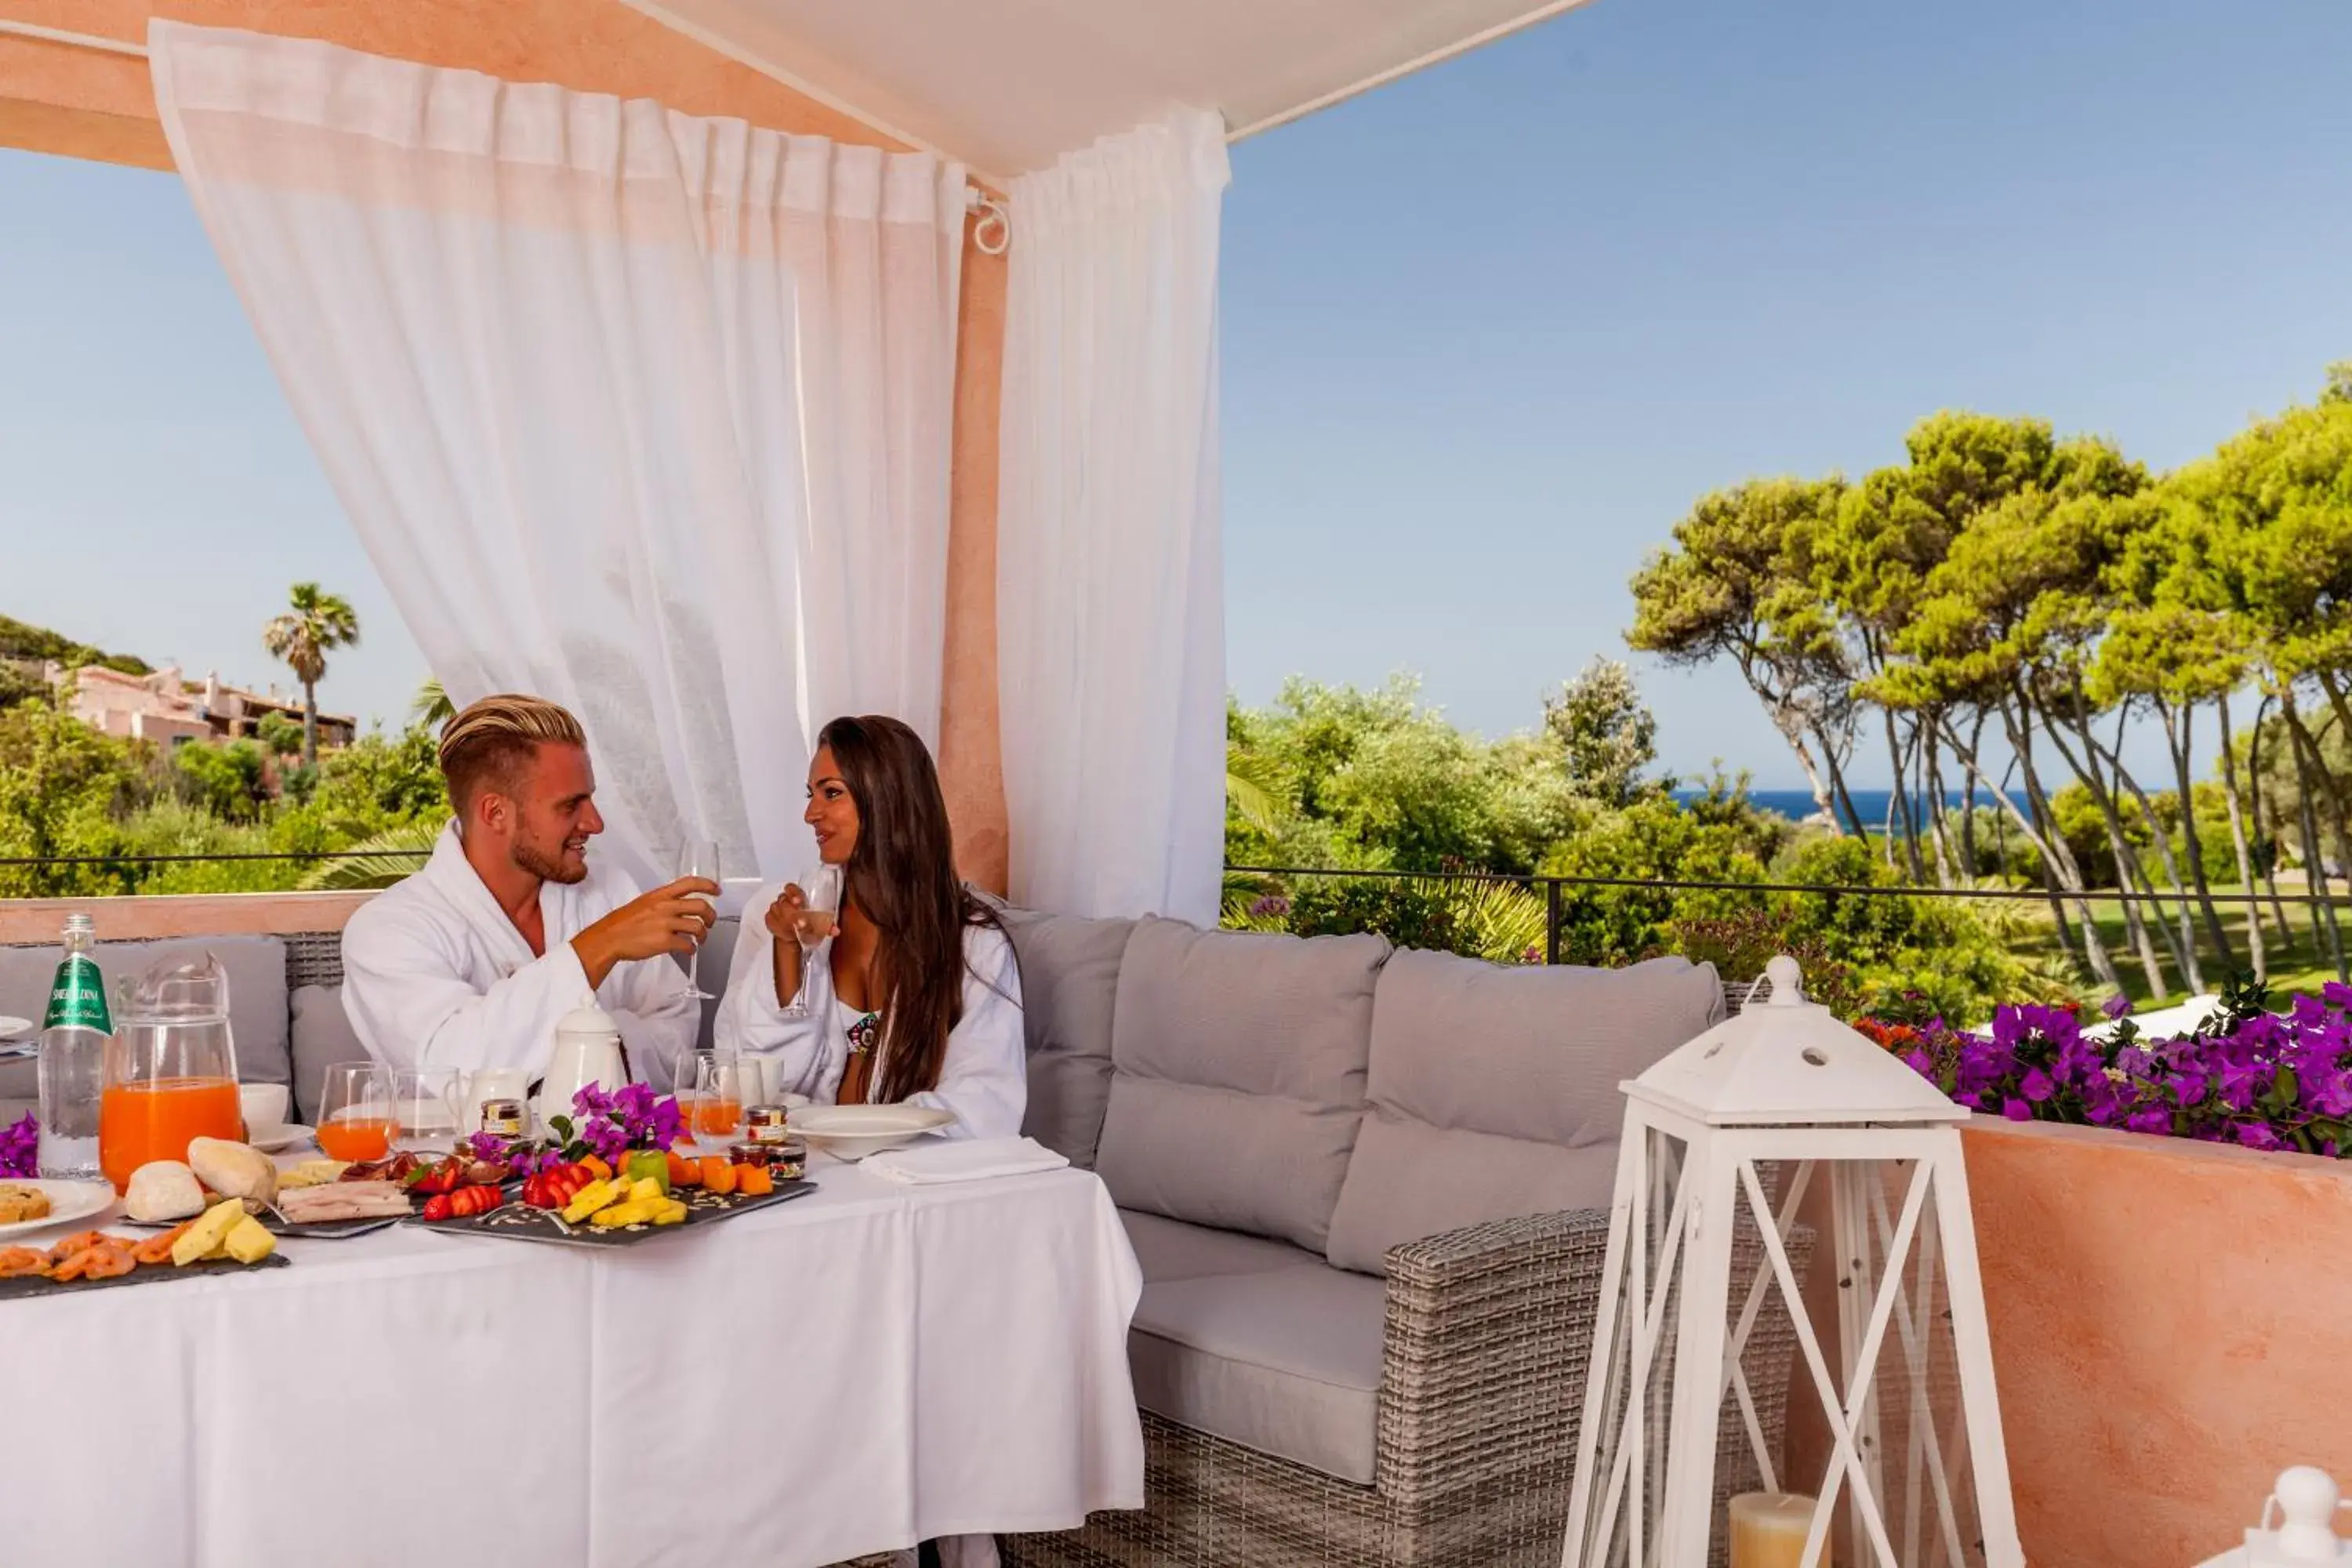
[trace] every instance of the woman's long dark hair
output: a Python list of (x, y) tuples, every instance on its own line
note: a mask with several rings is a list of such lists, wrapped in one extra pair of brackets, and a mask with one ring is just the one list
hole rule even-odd
[(906, 723), (883, 715), (835, 718), (818, 735), (819, 747), (829, 748), (858, 814), (858, 835), (844, 872), (846, 895), (877, 929), (874, 997), (881, 1000), (880, 1079), (869, 1100), (895, 1103), (939, 1085), (950, 1033), (961, 1016), (964, 931), (974, 924), (1001, 928), (993, 910), (966, 889), (955, 870), (951, 830), (933, 761), (920, 738)]

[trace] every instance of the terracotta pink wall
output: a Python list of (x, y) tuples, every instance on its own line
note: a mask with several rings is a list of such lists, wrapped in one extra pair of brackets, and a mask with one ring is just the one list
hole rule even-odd
[[(2100, 1130), (1979, 1119), (1964, 1134), (1999, 1390), (2022, 1543), (2036, 1568), (2186, 1568), (2240, 1542), (2281, 1468), (2315, 1463), (2352, 1483), (2352, 1164)], [(1790, 1468), (1798, 1476), (1817, 1476), (1828, 1447), (1819, 1422), (1795, 1419), (1803, 1404), (1792, 1399)], [(1817, 1324), (1830, 1307), (1829, 1272), (1817, 1268), (1808, 1283)]]
[[(138, 41), (150, 16), (324, 39), (364, 51), (588, 90), (654, 99), (689, 113), (738, 117), (768, 128), (894, 148), (894, 141), (612, 0), (0, 0), (0, 17)], [(997, 439), (1006, 265), (966, 244), (958, 368), (948, 620), (940, 766), (965, 874), (1000, 891), (1006, 884), (1006, 829), (998, 749), (994, 585)], [(9, 37), (0, 37), (0, 144), (159, 168), (171, 167), (143, 60)]]
[(278, 934), (341, 930), (353, 912), (373, 896), (370, 891), (272, 894), (186, 895), (100, 900), (0, 900), (0, 945), (56, 942), (68, 912), (91, 912), (101, 942), (194, 935)]

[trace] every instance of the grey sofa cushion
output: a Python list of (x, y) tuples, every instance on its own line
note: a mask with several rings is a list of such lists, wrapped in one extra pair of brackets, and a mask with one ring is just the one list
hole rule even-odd
[(1179, 922), (1152, 919), (1137, 924), (1120, 966), (1112, 1033), (1114, 1068), (1097, 1169), (1120, 1206), (1291, 1242), (1321, 1252), (1361, 1116), (1375, 980), (1391, 948), (1376, 934), (1316, 938), (1201, 931)]
[[(194, 957), (208, 951), (216, 955), (229, 979), (231, 1025), (241, 1079), (252, 1083), (286, 1083), (289, 1073), (288, 999), (285, 943), (276, 936), (239, 935), (100, 943), (96, 955), (107, 982), (110, 1005), (115, 1003), (117, 983), (137, 975), (159, 959)], [(0, 1013), (41, 1021), (61, 949), (55, 944), (37, 947), (0, 946)], [(0, 1064), (0, 1099), (31, 1100), (37, 1095), (36, 1063), (26, 1059)]]
[(1374, 1480), (1386, 1293), (1381, 1282), (1312, 1263), (1266, 1271), (1148, 1282), (1141, 1295), (1129, 1341), (1138, 1405), (1189, 1427), (1363, 1486)]
[(1020, 974), (1026, 1037), (1028, 1100), (1023, 1131), (1084, 1168), (1095, 1166), (1111, 1087), (1113, 1011), (1121, 959), (1136, 922), (1122, 919), (1092, 919), (1006, 909), (999, 910), (1013, 946)]
[(297, 988), (291, 997), (291, 1056), (294, 1075), (292, 1091), (299, 1120), (312, 1124), (319, 1110), (326, 1069), (331, 1065), (372, 1059), (349, 1020), (342, 1003), (342, 986), (307, 985)]
[(1120, 1216), (1147, 1284), (1166, 1280), (1259, 1272), (1320, 1263), (1318, 1256), (1283, 1242), (1190, 1224), (1137, 1211), (1121, 1211)]
[[(716, 1014), (730, 977), (736, 943), (740, 932), (740, 917), (724, 916), (715, 921), (703, 943), (698, 973), (699, 989), (709, 994), (702, 1003), (698, 1033), (698, 1049), (712, 1049)], [(681, 968), (685, 968), (684, 959), (679, 959)]]
[(1368, 1092), (1370, 1103), (1330, 1227), (1328, 1257), (1340, 1267), (1378, 1274), (1390, 1247), (1461, 1226), (1523, 1215), (1607, 1205), (1612, 1194), (1623, 1101), (1617, 1087), (1721, 1018), (1720, 985), (1712, 966), (1663, 958), (1617, 970), (1497, 966), (1444, 953), (1407, 951), (1394, 955), (1381, 973), (1374, 1015)]

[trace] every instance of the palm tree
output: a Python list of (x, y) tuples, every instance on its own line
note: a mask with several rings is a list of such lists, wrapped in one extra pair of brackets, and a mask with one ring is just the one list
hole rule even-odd
[(316, 583), (296, 583), (290, 589), (290, 610), (273, 618), (265, 628), (263, 642), (268, 652), (289, 665), (304, 689), (304, 766), (317, 766), (317, 708), (315, 689), (326, 671), (326, 655), (330, 650), (357, 644), (360, 626), (354, 611), (345, 599), (321, 591)]
[(455, 704), (437, 676), (427, 676), (420, 685), (412, 703), (411, 715), (413, 721), (429, 729), (437, 729), (456, 714)]

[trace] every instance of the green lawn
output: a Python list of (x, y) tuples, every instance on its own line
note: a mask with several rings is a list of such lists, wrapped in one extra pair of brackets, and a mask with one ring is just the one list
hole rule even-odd
[[(2281, 996), (2315, 989), (2337, 976), (2323, 931), (2315, 942), (2310, 906), (2298, 900), (2305, 889), (2299, 877), (2291, 884), (2284, 876), (2280, 884), (2293, 939), (2283, 950), (2270, 904), (2263, 905), (2267, 970), (2274, 994)], [(2135, 1004), (2151, 1003), (2144, 969), (2128, 942), (2121, 902), (2092, 896), (2090, 902), (2102, 936)], [(2219, 911), (2241, 967), (2249, 964), (2250, 950), (2246, 942), (2247, 905), (2222, 904)], [(2207, 988), (2219, 988), (2226, 972), (2203, 928), (2201, 917), (2192, 921)], [(2057, 944), (2046, 906), (2036, 905), (2034, 956), (2055, 953)], [(2174, 968), (2161, 937), (2154, 940), (2170, 990), (2168, 1000), (2178, 1001), (2188, 994), (2184, 980)], [(2352, 952), (2352, 897), (2332, 897), (2348, 953)], [(2244, 889), (2216, 885), (2215, 894), (2240, 894)], [(2177, 914), (2168, 905), (2165, 917), (2177, 923)], [(2143, 917), (2152, 916), (2154, 906), (2142, 904)]]

